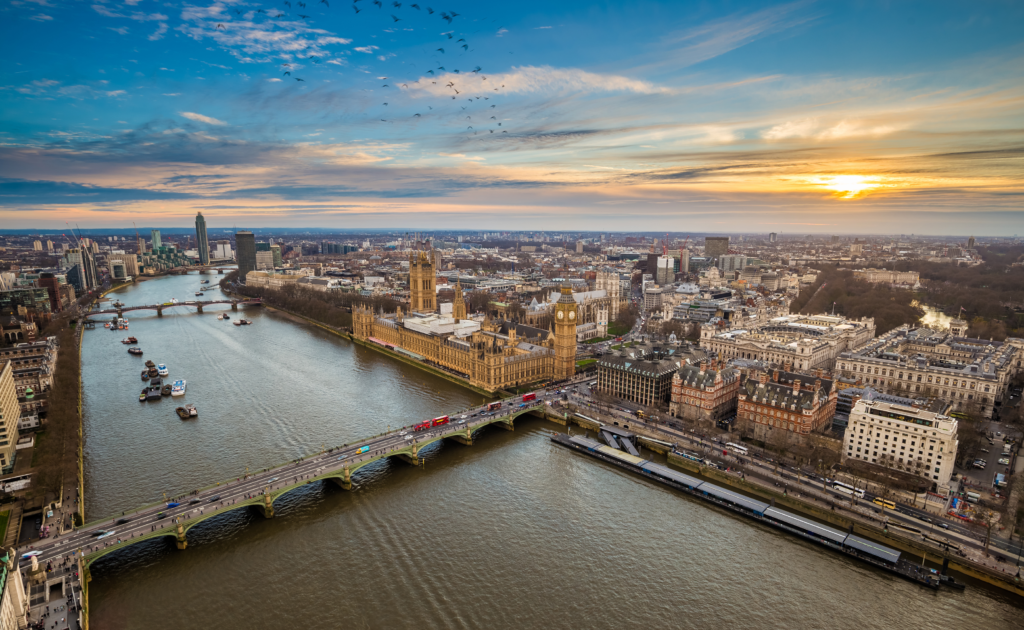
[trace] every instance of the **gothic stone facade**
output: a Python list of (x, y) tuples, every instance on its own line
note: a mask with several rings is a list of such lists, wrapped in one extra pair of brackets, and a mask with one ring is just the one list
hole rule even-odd
[(827, 428), (834, 417), (838, 395), (833, 381), (817, 376), (774, 370), (770, 374), (764, 371), (748, 376), (740, 386), (738, 400), (738, 426), (753, 434), (754, 438), (765, 442), (788, 443), (800, 442), (803, 436)]
[(698, 365), (686, 365), (680, 368), (673, 377), (671, 402), (669, 411), (671, 415), (699, 423), (713, 423), (730, 415), (736, 408), (741, 375), (738, 370), (731, 368), (720, 369), (716, 360), (709, 365), (705, 360)]

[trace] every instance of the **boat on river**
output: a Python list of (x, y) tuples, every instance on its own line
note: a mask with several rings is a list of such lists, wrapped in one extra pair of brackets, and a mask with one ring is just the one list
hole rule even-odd
[(170, 384), (164, 384), (161, 390), (161, 395), (163, 396), (167, 396), (171, 395), (172, 391), (172, 385)]
[(230, 318), (231, 317), (227, 314), (225, 313), (218, 316), (218, 319), (225, 320), (229, 320)]
[(145, 402), (147, 398), (148, 391), (148, 387), (147, 389), (143, 389), (139, 397), (139, 401), (141, 402)]
[(152, 368), (156, 367), (156, 365), (153, 361), (149, 360), (145, 361), (145, 366), (148, 368)]
[(202, 292), (197, 292), (196, 291), (195, 296), (202, 296), (205, 294)]
[(233, 322), (235, 326), (249, 325), (253, 323), (251, 322), (253, 321), (242, 318)]
[(122, 344), (128, 345), (130, 344), (134, 344), (138, 343), (138, 342), (137, 338), (133, 337), (129, 337), (122, 340)]
[(198, 416), (198, 412), (194, 404), (189, 404), (183, 407), (179, 407), (175, 410), (180, 419), (184, 420)]
[(160, 387), (149, 387), (147, 390), (147, 401), (160, 400), (161, 396)]
[(159, 376), (159, 374), (158, 370), (154, 367), (148, 369), (148, 374), (151, 378), (155, 378)]
[(141, 379), (144, 381), (148, 381), (150, 377), (147, 370), (144, 370), (141, 375)]
[(178, 396), (182, 396), (185, 394), (186, 386), (186, 380), (180, 379), (173, 382), (171, 395), (176, 397)]
[(158, 372), (160, 376), (167, 376), (169, 373), (169, 371), (165, 364), (161, 364), (157, 365)]
[(143, 355), (143, 350), (137, 347), (133, 347), (128, 349), (128, 353), (135, 356), (139, 356)]

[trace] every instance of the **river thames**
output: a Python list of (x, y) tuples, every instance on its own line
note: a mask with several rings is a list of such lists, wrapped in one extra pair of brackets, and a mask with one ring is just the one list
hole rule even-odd
[[(1022, 610), (1009, 596), (972, 584), (965, 593), (932, 592), (553, 445), (546, 437), (557, 425), (532, 419), (518, 422), (515, 432), (482, 429), (472, 447), (445, 443), (427, 450), (423, 469), (396, 461), (359, 472), (353, 492), (315, 483), (276, 502), (274, 519), (242, 510), (199, 524), (189, 532), (189, 549), (180, 552), (165, 540), (142, 543), (93, 564), (90, 590), (90, 627), (102, 629), (453, 628), (948, 628), (966, 623), (988, 629), (1019, 628)], [(248, 308), (233, 314), (227, 305), (198, 314), (186, 308), (128, 313), (130, 331), (87, 331), (82, 354), (85, 409), (86, 519), (95, 520), (256, 469), (480, 402), (480, 395), (268, 309)], [(204, 299), (219, 299), (218, 274), (169, 277), (137, 284), (109, 296), (131, 305), (193, 299), (202, 279), (210, 279)], [(186, 397), (139, 404), (142, 362), (167, 363), (171, 379), (188, 379)], [(199, 407), (200, 418), (183, 423), (173, 412), (182, 399)], [(145, 356), (130, 357), (120, 339), (136, 336)], [(243, 328), (215, 318), (221, 311), (255, 321)]]

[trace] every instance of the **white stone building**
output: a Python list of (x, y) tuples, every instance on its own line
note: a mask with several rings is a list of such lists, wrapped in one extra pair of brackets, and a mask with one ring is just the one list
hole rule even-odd
[(956, 419), (924, 410), (877, 401), (862, 400), (853, 407), (845, 435), (842, 455), (843, 463), (852, 459), (919, 476), (932, 482), (934, 490), (944, 494), (948, 492), (958, 446), (958, 424)]

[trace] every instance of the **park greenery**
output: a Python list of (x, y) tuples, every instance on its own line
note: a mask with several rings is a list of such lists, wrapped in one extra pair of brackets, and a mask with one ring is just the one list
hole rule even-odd
[(913, 325), (924, 315), (924, 311), (916, 304), (914, 294), (908, 290), (892, 288), (883, 284), (874, 284), (855, 278), (851, 270), (832, 267), (823, 268), (812, 285), (791, 302), (790, 311), (796, 313), (816, 314), (821, 313), (834, 313), (850, 319), (859, 319), (863, 317), (873, 317), (879, 335), (905, 324)]

